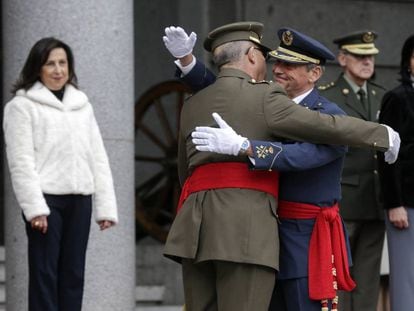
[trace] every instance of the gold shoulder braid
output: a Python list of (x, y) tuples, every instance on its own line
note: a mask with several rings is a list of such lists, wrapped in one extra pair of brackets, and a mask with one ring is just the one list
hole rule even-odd
[(257, 81), (254, 79), (252, 79), (248, 81), (249, 83), (254, 84), (271, 84), (272, 82), (273, 81), (265, 80)]
[(326, 83), (328, 84), (318, 86), (318, 90), (326, 90), (334, 86), (335, 86), (335, 82), (329, 82), (331, 83)]

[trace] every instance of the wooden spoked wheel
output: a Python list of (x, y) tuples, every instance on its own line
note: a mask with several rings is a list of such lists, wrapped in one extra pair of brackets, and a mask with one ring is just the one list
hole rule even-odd
[(190, 91), (187, 86), (178, 81), (167, 81), (154, 86), (144, 93), (135, 103), (135, 185), (137, 239), (150, 235), (161, 242), (165, 242), (170, 226), (175, 216), (175, 212), (180, 193), (180, 187), (177, 170), (177, 161), (178, 133), (180, 113), (185, 98), (189, 96)]

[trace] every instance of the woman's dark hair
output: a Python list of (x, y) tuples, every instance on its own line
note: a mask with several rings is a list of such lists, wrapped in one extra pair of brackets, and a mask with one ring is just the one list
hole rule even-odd
[(411, 78), (411, 74), (414, 74), (414, 73), (411, 72), (410, 66), (410, 62), (414, 48), (414, 35), (413, 35), (409, 37), (408, 37), (405, 42), (402, 49), (401, 54), (400, 73), (401, 77), (400, 82), (404, 83), (412, 84)]
[(48, 38), (43, 38), (36, 42), (30, 51), (19, 77), (12, 87), (12, 93), (15, 94), (17, 90), (22, 89), (28, 90), (36, 82), (40, 80), (41, 67), (45, 64), (51, 51), (56, 48), (63, 48), (66, 52), (68, 63), (68, 82), (76, 87), (77, 87), (77, 79), (74, 68), (74, 58), (70, 47), (62, 41), (52, 37), (46, 37)]

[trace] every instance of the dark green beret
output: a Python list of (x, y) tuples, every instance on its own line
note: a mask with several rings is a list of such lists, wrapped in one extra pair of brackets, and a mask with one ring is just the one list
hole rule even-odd
[(204, 42), (204, 47), (207, 51), (211, 52), (218, 46), (228, 42), (237, 41), (249, 41), (253, 42), (263, 49), (263, 51), (266, 52), (270, 51), (271, 49), (261, 44), (262, 35), (264, 26), (261, 22), (237, 22), (235, 23), (227, 24), (217, 28), (211, 31), (208, 35)]

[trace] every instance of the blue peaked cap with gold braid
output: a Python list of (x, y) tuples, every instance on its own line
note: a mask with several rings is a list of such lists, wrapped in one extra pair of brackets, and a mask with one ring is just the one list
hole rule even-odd
[(319, 65), (323, 65), (328, 60), (334, 60), (335, 56), (328, 48), (318, 41), (296, 30), (286, 27), (278, 29), (278, 36), (280, 40), (280, 44), (276, 49), (269, 52), (269, 61), (276, 60), (296, 64), (308, 64), (310, 63)]

